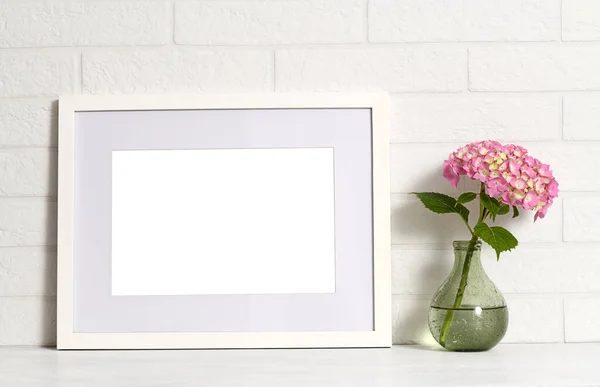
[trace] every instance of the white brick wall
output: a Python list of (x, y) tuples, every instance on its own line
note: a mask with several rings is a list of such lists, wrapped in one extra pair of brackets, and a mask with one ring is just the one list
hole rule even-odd
[(48, 149), (32, 148), (20, 148), (16, 149), (0, 149), (0, 169), (2, 172), (0, 175), (0, 194), (7, 196), (56, 196), (57, 173), (57, 168), (56, 151), (49, 151)]
[(427, 304), (452, 264), (451, 240), (466, 237), (456, 217), (430, 215), (407, 193), (418, 189), (457, 193), (440, 175), (441, 160), (464, 142), (487, 138), (523, 143), (535, 155), (552, 164), (561, 185), (561, 198), (546, 218), (533, 225), (531, 213), (508, 225), (522, 241), (520, 247), (497, 262), (489, 250), (482, 256), (487, 272), (507, 297), (512, 319), (505, 342), (549, 342), (600, 341), (600, 64), (600, 2), (593, 0), (238, 0), (40, 1), (5, 1), (0, 4), (0, 298), (0, 344), (48, 344), (54, 342), (56, 261), (56, 96), (62, 94), (114, 94), (192, 92), (343, 91), (383, 90), (392, 95), (391, 159), (394, 320), (394, 340), (397, 344), (432, 341), (426, 326)]
[(426, 0), (371, 0), (369, 4), (369, 42), (434, 42), (457, 41), (554, 41), (560, 38), (560, 0), (508, 0), (502, 1), (490, 0), (436, 1)]
[(0, 197), (0, 231), (0, 247), (18, 247), (56, 245), (56, 203), (53, 199), (39, 198), (22, 198)]
[(597, 328), (600, 321), (600, 297), (596, 296), (590, 296), (588, 297), (568, 298), (564, 300), (565, 322), (565, 338), (567, 342), (588, 342), (592, 341), (596, 342), (600, 342), (600, 333)]
[(224, 51), (216, 52), (209, 50), (187, 49), (164, 49), (118, 51), (104, 50), (100, 52), (84, 53), (82, 58), (83, 92), (91, 94), (145, 93), (185, 92), (250, 91), (272, 91), (273, 54), (267, 51)]
[(44, 50), (33, 53), (29, 51), (0, 50), (0, 98), (7, 97), (31, 97), (50, 96), (73, 93), (76, 89), (76, 83), (79, 77), (76, 68), (76, 61), (77, 55), (51, 52)]
[(575, 44), (554, 44), (548, 45), (522, 47), (518, 45), (498, 48), (493, 47), (483, 48), (476, 47), (469, 50), (469, 90), (474, 91), (543, 91), (596, 90), (600, 88), (600, 74), (597, 70), (600, 65), (600, 47)]
[(399, 92), (441, 92), (462, 91), (466, 86), (466, 64), (467, 58), (465, 49), (415, 49), (411, 48), (403, 49), (374, 48), (343, 49), (327, 47), (323, 49), (299, 50), (276, 50), (276, 87), (278, 91), (342, 91), (359, 90)]
[(593, 0), (563, 0), (562, 5), (562, 21), (563, 27), (562, 36), (564, 41), (592, 41), (600, 39), (600, 2)]
[[(483, 96), (476, 93), (466, 93), (461, 95), (449, 94), (398, 96), (393, 98), (393, 115), (390, 137), (391, 143), (425, 142), (429, 143), (442, 142), (468, 142), (475, 138), (494, 138), (500, 141), (551, 141), (560, 139), (562, 129), (560, 124), (561, 102), (559, 95), (529, 95), (525, 96), (518, 94)], [(597, 104), (597, 122), (600, 129), (600, 100), (595, 100)]]
[(205, 45), (243, 45), (333, 43), (358, 43), (366, 41), (366, 19), (364, 15), (364, 0), (334, 0), (325, 2), (316, 0), (287, 1), (230, 2), (226, 7), (219, 1), (191, 2), (175, 3), (175, 43), (180, 44)]
[(564, 122), (564, 140), (600, 140), (600, 99), (597, 95), (593, 94), (591, 95), (568, 95), (564, 97), (564, 114), (563, 118)]
[(563, 237), (566, 242), (600, 242), (600, 195), (589, 197), (576, 197), (565, 199), (564, 218), (564, 226)]
[(56, 252), (54, 248), (46, 246), (47, 247), (8, 247), (0, 250), (0, 293), (0, 297), (15, 296), (38, 296), (49, 295), (54, 296), (56, 293)]
[(4, 147), (48, 147), (57, 145), (57, 118), (56, 109), (57, 103), (49, 99), (3, 99), (0, 105), (0, 144)]
[(171, 40), (171, 34), (167, 27), (169, 11), (166, 2), (136, 2), (123, 1), (117, 2), (92, 2), (88, 3), (76, 2), (14, 3), (0, 4), (0, 13), (6, 21), (8, 27), (0, 37), (0, 47), (41, 47), (64, 46), (125, 45), (161, 45)]

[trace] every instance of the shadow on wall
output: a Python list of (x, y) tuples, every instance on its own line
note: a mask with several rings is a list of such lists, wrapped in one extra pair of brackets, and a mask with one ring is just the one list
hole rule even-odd
[[(428, 324), (429, 304), (432, 296), (450, 272), (453, 262), (453, 255), (450, 244), (454, 235), (462, 235), (464, 224), (449, 215), (441, 215), (430, 213), (415, 196), (404, 200), (399, 201), (392, 211), (392, 239), (397, 246), (393, 251), (393, 269), (395, 281), (404, 281), (402, 285), (394, 286), (393, 344), (416, 344), (437, 345), (429, 331)], [(433, 171), (422, 177), (418, 182), (414, 182), (415, 187), (432, 187), (439, 186), (439, 172)], [(419, 243), (428, 243), (419, 250), (412, 249), (408, 250), (400, 245)], [(414, 264), (414, 259), (422, 259), (426, 261)], [(411, 272), (418, 268), (418, 272)]]
[[(40, 314), (41, 318), (39, 323), (43, 325), (40, 330), (42, 333), (41, 342), (45, 345), (55, 345), (56, 341), (56, 301), (57, 277), (57, 258), (56, 251), (57, 229), (57, 216), (56, 197), (58, 181), (57, 175), (58, 169), (57, 152), (49, 152), (49, 171), (48, 175), (50, 180), (49, 185), (52, 198), (49, 198), (45, 216), (46, 222), (45, 226), (46, 234), (46, 238), (45, 243), (48, 247), (45, 256), (46, 261), (44, 267), (44, 294), (49, 295), (45, 297), (44, 302), (40, 303), (42, 309)], [(58, 101), (52, 102), (51, 126), (51, 144), (57, 144), (58, 132)]]

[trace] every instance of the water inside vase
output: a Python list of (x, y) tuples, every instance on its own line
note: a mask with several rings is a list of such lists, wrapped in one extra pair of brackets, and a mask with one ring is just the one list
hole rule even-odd
[[(505, 334), (508, 323), (508, 311), (506, 306), (483, 308), (479, 306), (468, 305), (464, 305), (458, 309), (454, 309), (454, 315), (452, 324), (446, 341), (445, 348), (454, 351), (484, 351), (493, 347), (498, 344)], [(440, 337), (442, 327), (446, 314), (452, 308), (444, 308), (435, 306), (431, 306), (429, 316), (429, 327), (431, 332), (434, 337)]]

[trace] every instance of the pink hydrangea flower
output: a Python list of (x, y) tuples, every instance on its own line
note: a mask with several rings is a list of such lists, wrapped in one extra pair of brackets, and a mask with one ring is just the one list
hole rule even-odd
[(519, 206), (526, 210), (537, 211), (533, 219), (544, 218), (553, 201), (558, 195), (558, 183), (555, 179), (549, 165), (543, 163), (528, 154), (525, 148), (512, 144), (504, 145), (496, 141), (483, 141), (468, 144), (458, 149), (450, 155), (449, 159), (444, 161), (443, 168), (443, 175), (454, 187), (458, 186), (461, 175), (465, 175), (471, 179), (478, 180), (485, 184), (487, 193), (508, 205)]

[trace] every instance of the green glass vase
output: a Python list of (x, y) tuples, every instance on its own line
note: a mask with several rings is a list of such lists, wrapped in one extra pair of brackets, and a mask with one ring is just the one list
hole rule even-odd
[(429, 317), (429, 328), (436, 341), (446, 349), (452, 351), (486, 351), (497, 345), (505, 335), (508, 325), (508, 311), (504, 297), (486, 274), (481, 264), (480, 256), (481, 252), (481, 242), (477, 240), (453, 242), (455, 260), (454, 265), (450, 274), (435, 294), (430, 304)]

